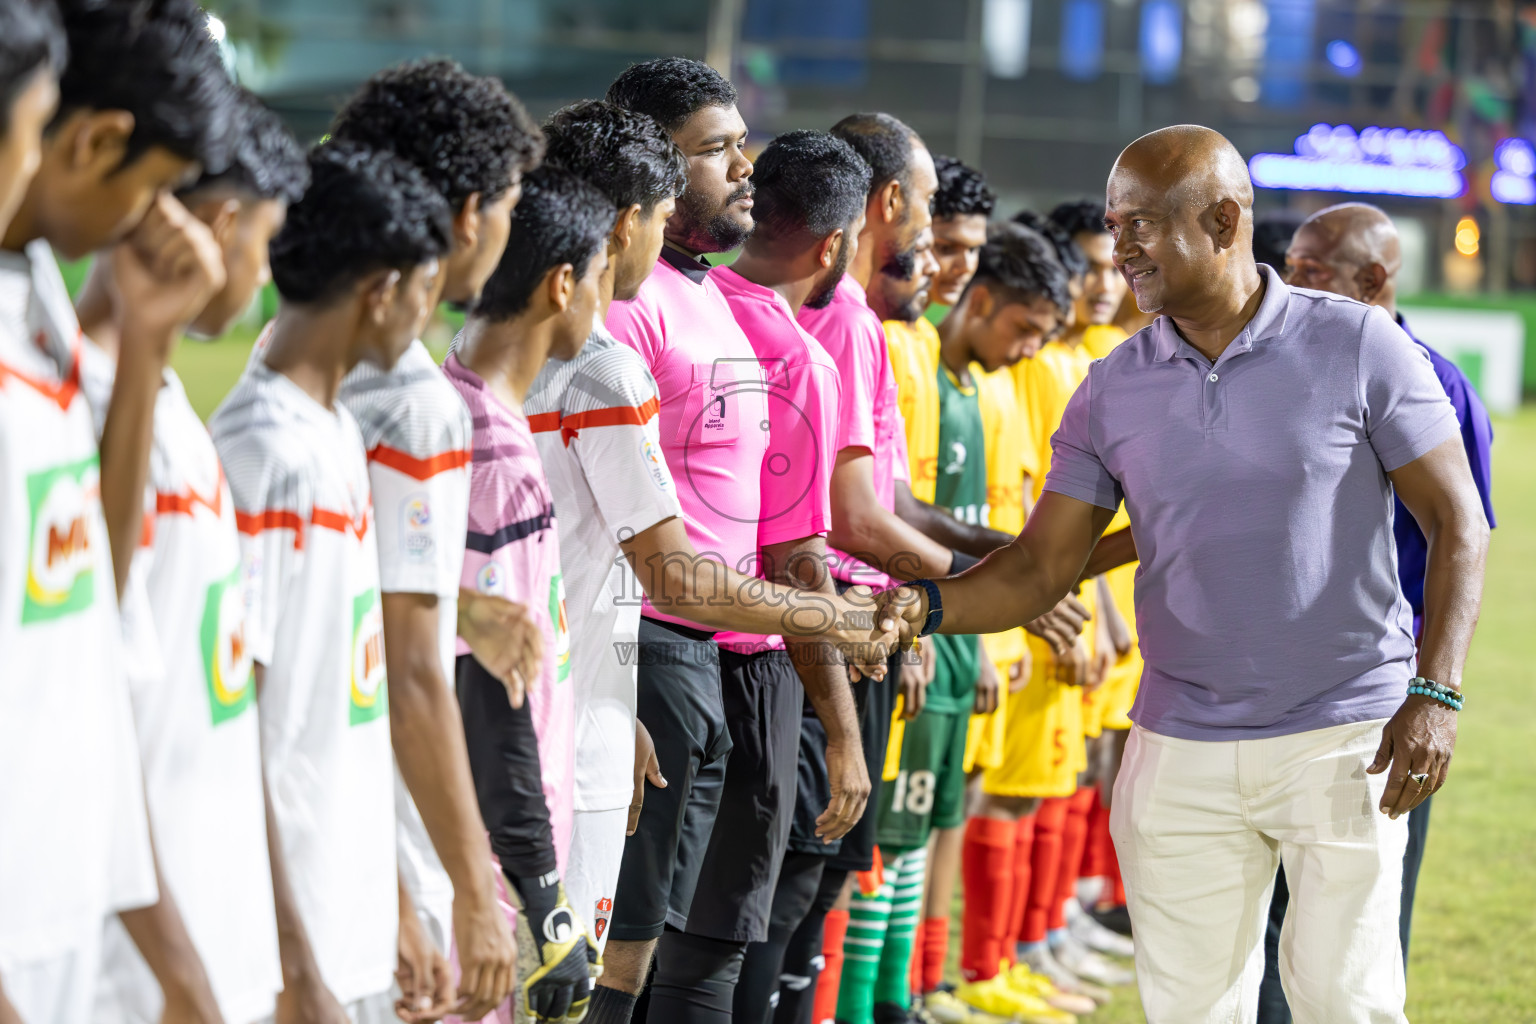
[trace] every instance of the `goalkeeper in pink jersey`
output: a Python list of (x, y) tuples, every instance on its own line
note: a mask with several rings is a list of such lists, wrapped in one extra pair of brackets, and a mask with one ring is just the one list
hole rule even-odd
[(546, 658), (522, 708), (510, 707), (504, 689), (460, 643), (456, 682), (481, 811), (504, 874), (522, 900), (538, 960), (525, 974), (526, 1009), (543, 1019), (582, 1019), (589, 1000), (589, 962), (598, 960), (584, 923), (569, 904), (561, 880), (569, 850), (574, 782), (574, 686), (570, 678), (570, 642), (552, 497), (523, 407), (530, 385), (549, 358), (574, 358), (590, 333), (607, 264), (607, 239), (615, 208), (605, 195), (567, 171), (547, 166), (528, 175), (506, 251), (443, 369), (471, 412), (473, 458), (463, 587), (529, 605), (543, 628)]

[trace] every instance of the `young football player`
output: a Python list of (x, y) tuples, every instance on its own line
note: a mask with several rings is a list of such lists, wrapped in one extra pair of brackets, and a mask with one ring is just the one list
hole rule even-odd
[[(267, 826), (282, 973), (276, 1017), (379, 1019), (390, 1011), (397, 960), (413, 961), (424, 938), (397, 874), (388, 700), (376, 537), (365, 451), (356, 421), (337, 398), (343, 376), (364, 359), (388, 370), (419, 334), (435, 298), (440, 261), (451, 245), (451, 214), (446, 201), (414, 167), (394, 155), (335, 141), (310, 154), (311, 184), (270, 246), (272, 272), (281, 300), (261, 362), (250, 368), (212, 417), (210, 427), (233, 497), (242, 541), (247, 610), (245, 641), (255, 665), (267, 803)], [(436, 984), (427, 997), (436, 1014), (447, 1008), (445, 984)], [(406, 995), (408, 1011), (419, 1006), (420, 987)]]

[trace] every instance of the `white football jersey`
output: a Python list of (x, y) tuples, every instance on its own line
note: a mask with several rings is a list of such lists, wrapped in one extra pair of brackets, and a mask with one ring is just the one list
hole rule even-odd
[(257, 364), (243, 376), (209, 422), (232, 495), (242, 544), (246, 607), (245, 640), (250, 656), (265, 669), (259, 704), (264, 767), (289, 878), (325, 984), (343, 1004), (390, 989), (396, 962), (398, 908), (392, 775), (377, 552), (365, 454), (356, 422), (342, 405), (326, 410), (283, 375)]
[(571, 638), (571, 675), (576, 685), (576, 810), (597, 811), (629, 806), (632, 801), (637, 662), (633, 659), (643, 595), (619, 543), (683, 512), (660, 444), (657, 385), (641, 357), (598, 325), (575, 360), (548, 362), (531, 387), (524, 406), (555, 502)]
[[(132, 570), (142, 583), (163, 673), (154, 685), (133, 687), (135, 719), (141, 743), (150, 817), (164, 882), (174, 896), (226, 1021), (252, 1021), (272, 1014), (281, 980), (262, 791), (260, 738), (251, 655), (245, 629), (244, 573), (234, 503), (211, 438), (190, 404), (180, 379), (168, 369), (155, 405), (145, 537)], [(133, 945), (119, 937), (106, 945), (106, 983), (147, 1020), (159, 1017), (160, 990)]]
[[(419, 339), (410, 346), (390, 372), (362, 363), (344, 379), (340, 397), (359, 424), (367, 454), (379, 551), (381, 590), (385, 593), (433, 594), (438, 598), (439, 649), (444, 681), (453, 686), (458, 592), (467, 532), (472, 449), (470, 416), (466, 406)], [(453, 889), (416, 807), (397, 772), (396, 787), (400, 873), (419, 911), (426, 914), (445, 953), (450, 942)]]
[(0, 687), (0, 969), (58, 956), (95, 938), (110, 912), (150, 904), (157, 899), (129, 696), (122, 669), (122, 639), (109, 548), (100, 502), (100, 465), (90, 410), (80, 389), (79, 330), (51, 252), (45, 243), (34, 243), (25, 254), (0, 253), (0, 645), (5, 664)]

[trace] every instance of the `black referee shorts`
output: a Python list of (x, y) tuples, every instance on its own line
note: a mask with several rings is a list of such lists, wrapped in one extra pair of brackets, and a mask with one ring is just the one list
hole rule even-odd
[(807, 701), (800, 724), (797, 798), (788, 848), (796, 852), (816, 854), (830, 858), (828, 870), (866, 870), (872, 865), (876, 820), (881, 797), (883, 769), (897, 677), (903, 655), (897, 651), (887, 662), (887, 679), (878, 681), (865, 677), (852, 685), (871, 790), (863, 817), (845, 837), (827, 844), (815, 835), (816, 822), (830, 802), (830, 780), (825, 758), (826, 736), (824, 728)]
[(720, 650), (720, 689), (731, 743), (719, 806), (684, 929), (688, 933), (729, 942), (759, 942), (767, 940), (772, 899), (786, 850), (796, 800), (799, 735), (804, 699), (802, 685), (787, 650), (769, 650), (748, 654)]
[(651, 735), (666, 788), (648, 786), (636, 832), (625, 841), (609, 937), (619, 941), (640, 941), (659, 937), (667, 926), (684, 929), (720, 802), (732, 740), (727, 728), (721, 699), (719, 650), (711, 633), (642, 617), (638, 631), (637, 715)]

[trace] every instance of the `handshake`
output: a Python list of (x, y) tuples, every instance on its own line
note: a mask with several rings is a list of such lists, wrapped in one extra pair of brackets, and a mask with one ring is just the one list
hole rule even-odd
[[(892, 651), (909, 649), (918, 637), (929, 613), (927, 593), (920, 587), (900, 585), (878, 592), (867, 586), (855, 586), (835, 598), (825, 598), (834, 602), (830, 626), (820, 632), (820, 636), (839, 650), (855, 673), (880, 678), (884, 676), (886, 662)], [(1029, 632), (1047, 641), (1060, 658), (1070, 654), (1090, 615), (1086, 607), (1074, 596), (1068, 595), (1055, 608), (1031, 622), (1021, 624)], [(787, 627), (785, 633), (791, 635), (809, 635)]]

